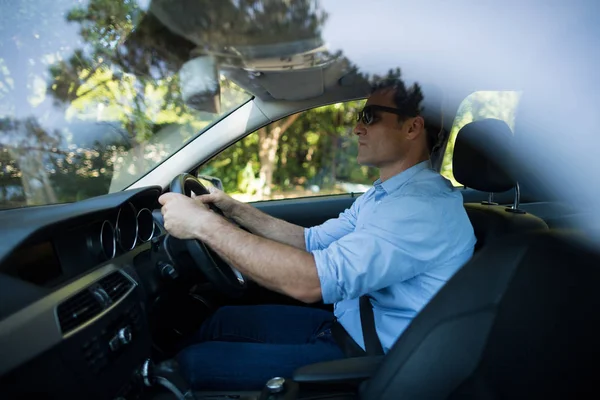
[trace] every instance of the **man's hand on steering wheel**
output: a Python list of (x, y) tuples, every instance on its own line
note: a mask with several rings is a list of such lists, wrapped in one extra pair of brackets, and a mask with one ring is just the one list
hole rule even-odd
[[(175, 193), (166, 193), (159, 197), (160, 204), (162, 205), (161, 212), (163, 216), (165, 229), (173, 236), (180, 239), (198, 239), (200, 229), (210, 229), (219, 223), (223, 223), (226, 220), (211, 210), (205, 205), (206, 199), (202, 199), (203, 195), (192, 199), (183, 194)], [(210, 194), (203, 196), (212, 196)]]
[(236, 200), (224, 192), (218, 189), (211, 187), (209, 190), (210, 194), (197, 195), (193, 195), (192, 198), (205, 204), (212, 204), (219, 208), (227, 218), (232, 218), (236, 207), (239, 205), (239, 201)]
[(243, 275), (218, 254), (205, 245), (200, 239), (204, 234), (213, 233), (226, 224), (230, 224), (220, 206), (231, 212), (236, 201), (221, 191), (210, 193), (198, 179), (189, 174), (181, 174), (172, 180), (169, 193), (165, 193), (158, 199), (162, 206), (163, 226), (170, 234), (166, 236), (183, 240), (188, 253), (192, 262), (216, 288), (225, 294), (234, 297), (241, 295), (246, 287), (246, 281)]

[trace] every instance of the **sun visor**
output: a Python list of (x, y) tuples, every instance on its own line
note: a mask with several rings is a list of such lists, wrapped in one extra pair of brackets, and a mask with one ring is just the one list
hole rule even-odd
[[(127, 69), (137, 74), (147, 74), (158, 64), (165, 63), (173, 73), (180, 73), (182, 94), (187, 105), (204, 111), (219, 112), (218, 88), (220, 73), (231, 79), (243, 89), (262, 99), (271, 100), (299, 101), (319, 97), (329, 90), (343, 85), (342, 78), (350, 72), (348, 61), (337, 53), (330, 53), (321, 36), (320, 25), (325, 17), (316, 10), (305, 10), (288, 6), (290, 14), (283, 20), (273, 17), (266, 9), (254, 16), (258, 22), (273, 19), (272, 24), (268, 26), (243, 22), (235, 17), (246, 8), (225, 2), (214, 6), (215, 15), (205, 12), (198, 4), (188, 0), (151, 0), (147, 14), (125, 42), (126, 54), (130, 61)], [(229, 25), (224, 35), (215, 27)], [(307, 25), (305, 21), (311, 21), (312, 25)]]
[(316, 97), (322, 95), (324, 91), (323, 69), (318, 68), (313, 70), (308, 70), (289, 72), (275, 72), (263, 73), (260, 80), (262, 86), (274, 99), (281, 100), (301, 100)]
[(356, 89), (356, 97), (367, 96), (369, 92), (369, 86), (367, 81), (355, 71), (350, 69), (347, 60), (342, 57), (325, 66), (285, 71), (258, 71), (250, 72), (242, 69), (230, 68), (224, 68), (223, 73), (237, 84), (252, 93), (263, 101), (283, 100), (290, 101), (300, 101), (318, 97), (331, 90), (344, 86), (351, 86)]

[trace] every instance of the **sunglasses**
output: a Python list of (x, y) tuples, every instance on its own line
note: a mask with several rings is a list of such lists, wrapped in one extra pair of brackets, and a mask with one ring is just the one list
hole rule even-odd
[(381, 111), (395, 114), (401, 116), (406, 116), (406, 113), (398, 109), (383, 106), (375, 105), (368, 105), (363, 108), (363, 110), (359, 111), (357, 117), (357, 123), (360, 122), (367, 126), (373, 124), (375, 119), (375, 111)]

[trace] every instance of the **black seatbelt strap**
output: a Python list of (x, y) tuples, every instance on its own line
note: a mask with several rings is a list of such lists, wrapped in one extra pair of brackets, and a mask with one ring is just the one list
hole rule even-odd
[(342, 350), (347, 357), (361, 357), (366, 355), (366, 353), (354, 340), (347, 332), (341, 324), (336, 320), (333, 321), (331, 329), (332, 336), (334, 340)]
[(369, 296), (365, 295), (360, 297), (359, 304), (361, 323), (365, 348), (365, 350), (368, 356), (377, 356), (384, 355), (383, 349), (376, 330), (375, 323), (374, 314), (371, 302)]

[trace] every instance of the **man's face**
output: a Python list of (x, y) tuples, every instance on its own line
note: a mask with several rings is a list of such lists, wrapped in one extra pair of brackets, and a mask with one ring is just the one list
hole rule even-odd
[[(354, 130), (358, 137), (359, 146), (357, 160), (358, 164), (381, 168), (403, 159), (414, 143), (414, 131), (414, 122), (415, 118), (408, 118), (401, 122), (396, 114), (375, 110), (374, 115), (375, 117), (373, 123), (367, 126), (362, 121), (358, 122)], [(378, 105), (393, 108), (397, 108), (393, 98), (394, 93), (393, 90), (382, 90), (374, 93), (368, 98), (366, 105)]]

